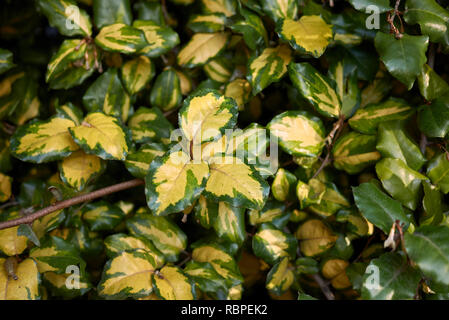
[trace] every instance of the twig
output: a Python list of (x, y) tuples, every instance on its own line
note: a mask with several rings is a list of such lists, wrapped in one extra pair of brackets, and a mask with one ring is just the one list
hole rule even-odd
[[(394, 33), (396, 38), (397, 39), (401, 39), (403, 36), (401, 32), (404, 29), (402, 20), (400, 17), (401, 12), (399, 12), (399, 8), (400, 2), (402, 0), (396, 0), (395, 6), (393, 12), (392, 16), (390, 11), (387, 16), (387, 21), (390, 25), (390, 33)], [(394, 21), (396, 17), (397, 15), (399, 19), (401, 24), (401, 30), (400, 32), (394, 24)]]
[(142, 185), (144, 184), (144, 180), (140, 179), (135, 179), (120, 183), (107, 187), (85, 194), (69, 199), (57, 202), (47, 207), (37, 211), (32, 214), (23, 217), (8, 221), (2, 222), (0, 224), (0, 230), (16, 226), (22, 224), (27, 224), (31, 223), (35, 220), (58, 210), (62, 209), (78, 204), (98, 198), (120, 191)]
[(329, 134), (326, 138), (327, 153), (326, 156), (321, 165), (312, 177), (311, 179), (313, 179), (328, 165), (332, 162), (331, 155), (331, 153), (333, 145), (338, 138), (344, 126), (345, 117), (342, 114), (339, 118), (339, 120), (335, 123), (333, 128)]

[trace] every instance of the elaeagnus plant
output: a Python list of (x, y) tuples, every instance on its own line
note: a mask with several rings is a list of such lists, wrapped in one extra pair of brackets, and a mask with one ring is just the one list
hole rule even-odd
[(266, 299), (449, 299), (449, 85), (449, 30), (449, 1), (445, 0), (109, 0), (11, 0), (0, 3), (0, 258), (0, 299)]

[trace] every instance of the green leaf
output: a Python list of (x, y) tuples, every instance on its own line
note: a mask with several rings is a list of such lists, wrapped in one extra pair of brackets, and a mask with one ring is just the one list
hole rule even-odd
[(359, 132), (367, 134), (376, 134), (378, 126), (383, 122), (397, 120), (403, 120), (408, 118), (416, 111), (411, 108), (407, 102), (401, 99), (395, 98), (391, 98), (384, 102), (379, 104), (372, 104), (364, 108), (359, 109), (348, 121), (351, 128)]
[(172, 262), (177, 261), (180, 252), (186, 249), (187, 243), (187, 237), (181, 229), (168, 218), (155, 216), (144, 211), (141, 211), (131, 219), (127, 220), (126, 224), (131, 234), (151, 241), (162, 254), (163, 254), (167, 261)]
[(141, 30), (127, 25), (122, 23), (116, 23), (114, 24), (108, 25), (102, 28), (99, 33), (95, 38), (95, 43), (100, 47), (106, 51), (123, 53), (126, 54), (131, 54), (139, 51), (148, 45), (144, 32)]
[(25, 236), (34, 244), (39, 247), (40, 246), (40, 242), (39, 239), (35, 233), (30, 225), (26, 224), (21, 224), (18, 229), (17, 231), (17, 235), (20, 236)]
[(406, 4), (406, 9), (404, 17), (405, 21), (409, 24), (419, 24), (423, 35), (428, 35), (431, 42), (438, 42), (446, 44), (448, 43), (448, 30), (447, 30), (449, 19), (449, 12), (442, 7), (434, 0), (408, 0)]
[(449, 132), (449, 96), (447, 93), (445, 96), (439, 97), (433, 101), (431, 105), (424, 105), (420, 107), (418, 114), (418, 127), (427, 137), (444, 138)]
[(218, 237), (239, 245), (243, 243), (246, 237), (245, 222), (245, 209), (243, 208), (234, 207), (225, 202), (218, 202), (218, 214), (214, 220), (213, 227), (216, 232)]
[(131, 131), (132, 135), (132, 139), (137, 143), (145, 143), (153, 141), (158, 141), (162, 139), (169, 139), (173, 126), (165, 117), (159, 108), (152, 108), (140, 107), (130, 118), (128, 122), (128, 126)]
[(179, 112), (179, 126), (187, 140), (193, 142), (194, 145), (199, 145), (205, 142), (212, 141), (220, 137), (225, 131), (225, 129), (230, 129), (235, 126), (237, 119), (238, 107), (233, 99), (220, 95), (216, 90), (201, 90), (184, 100), (183, 105)]
[(95, 112), (99, 111), (111, 116), (120, 117), (122, 121), (126, 121), (130, 112), (131, 106), (130, 96), (127, 93), (120, 80), (117, 69), (113, 68), (110, 68), (95, 80), (90, 86), (82, 98), (83, 104), (89, 112)]
[(198, 161), (192, 161), (188, 155), (182, 151), (174, 151), (172, 150), (162, 157), (155, 158), (152, 162), (146, 178), (146, 186), (145, 191), (148, 205), (155, 215), (166, 215), (172, 213), (181, 211), (192, 205), (198, 198), (206, 186), (206, 182), (210, 174), (208, 165), (204, 162)]
[(288, 43), (296, 50), (302, 53), (311, 54), (314, 58), (318, 58), (323, 55), (333, 36), (332, 31), (332, 26), (327, 24), (320, 16), (313, 15), (309, 16), (304, 15), (297, 21), (290, 19), (283, 19), (279, 24), (276, 30), (280, 38)]
[(403, 160), (412, 170), (419, 170), (426, 161), (425, 157), (422, 154), (418, 146), (411, 138), (405, 130), (404, 122), (398, 121), (388, 121), (380, 124), (378, 130), (378, 139), (376, 149), (386, 158), (393, 158)]
[(380, 13), (386, 12), (391, 10), (394, 9), (390, 7), (390, 1), (388, 0), (349, 0), (349, 2), (353, 5), (355, 9), (367, 13), (366, 11), (369, 6), (376, 6)]
[(70, 120), (57, 117), (53, 117), (45, 121), (34, 121), (26, 125), (19, 127), (11, 138), (11, 154), (23, 161), (38, 163), (53, 161), (62, 159), (79, 149), (79, 148), (70, 135), (69, 128), (75, 128), (75, 123)]
[(388, 235), (393, 224), (398, 220), (404, 223), (410, 222), (409, 218), (406, 215), (400, 202), (391, 198), (383, 192), (374, 184), (369, 182), (370, 183), (364, 183), (358, 186), (352, 188), (355, 202), (362, 215), (369, 221), (381, 229)]
[(128, 154), (125, 161), (125, 165), (128, 171), (134, 176), (140, 178), (145, 178), (149, 170), (150, 166), (152, 162), (156, 157), (160, 157), (164, 155), (167, 151), (165, 146), (159, 143), (150, 143), (143, 144), (137, 151), (133, 151)]
[(215, 33), (200, 33), (194, 34), (190, 41), (186, 44), (178, 54), (177, 58), (178, 64), (184, 67), (191, 68), (202, 65), (206, 63), (211, 59), (218, 55), (225, 47), (228, 41), (230, 34), (227, 32), (219, 32)]
[(272, 267), (267, 276), (266, 283), (266, 288), (273, 292), (277, 295), (281, 295), (287, 291), (293, 284), (295, 277), (294, 278), (293, 267), (289, 263), (289, 259), (286, 257)]
[(429, 42), (429, 36), (414, 36), (403, 34), (401, 39), (396, 39), (394, 35), (381, 32), (377, 32), (375, 40), (375, 45), (381, 60), (385, 65), (387, 69), (391, 74), (405, 85), (410, 90), (415, 82), (415, 78), (420, 74), (422, 67), (427, 61), (426, 53)]
[(376, 259), (373, 259), (368, 266), (363, 278), (362, 293), (362, 298), (372, 300), (403, 300), (407, 299), (411, 300), (415, 295), (421, 277), (418, 271), (412, 268), (407, 262), (404, 256), (397, 253), (386, 253)]
[(279, 144), (284, 151), (294, 156), (302, 156), (313, 157), (320, 154), (325, 144), (325, 130), (322, 121), (318, 118), (305, 111), (288, 111), (278, 115), (271, 120), (267, 127), (272, 135), (279, 139)]
[(431, 67), (426, 64), (424, 64), (421, 72), (418, 77), (418, 81), (419, 89), (421, 94), (426, 100), (431, 101), (448, 93), (449, 91), (449, 86), (446, 81), (439, 76)]
[(255, 95), (267, 87), (272, 83), (278, 82), (283, 77), (287, 71), (287, 66), (292, 59), (292, 53), (288, 46), (280, 45), (274, 48), (267, 48), (263, 50), (261, 54), (253, 56), (248, 63), (248, 71), (247, 78), (251, 85), (253, 91), (253, 95)]
[(384, 158), (376, 164), (376, 171), (378, 176), (381, 181), (384, 188), (393, 198), (401, 202), (406, 207), (412, 210), (415, 210), (418, 203), (421, 189), (421, 181), (427, 179), (427, 177), (411, 169), (400, 159)]
[(443, 215), (442, 200), (441, 193), (439, 189), (428, 181), (423, 181), (423, 185), (424, 195), (422, 203), (423, 203), (424, 214), (420, 218), (420, 225), (426, 225), (430, 224), (433, 225), (437, 225), (441, 223), (444, 217)]
[(92, 32), (92, 27), (89, 16), (86, 11), (79, 8), (75, 0), (38, 0), (37, 4), (40, 9), (48, 19), (51, 26), (56, 27), (61, 34), (67, 36), (91, 36)]
[(257, 233), (253, 237), (252, 242), (252, 246), (254, 254), (262, 259), (266, 262), (271, 265), (275, 264), (285, 257), (292, 259), (296, 256), (297, 241), (293, 235), (284, 232), (276, 228), (271, 223), (266, 223), (261, 225)]
[(15, 65), (13, 62), (13, 54), (9, 50), (3, 49), (0, 48), (0, 74), (2, 74), (14, 67)]
[(407, 253), (410, 257), (418, 266), (425, 275), (444, 285), (449, 285), (449, 227), (441, 225), (443, 226), (423, 226), (415, 230), (414, 234), (406, 233), (405, 236), (405, 245)]
[(182, 269), (176, 266), (164, 266), (161, 270), (153, 274), (153, 284), (156, 295), (165, 300), (195, 300), (195, 294), (194, 287), (191, 283), (189, 278), (185, 275)]
[(436, 156), (430, 161), (428, 165), (426, 174), (431, 180), (433, 184), (439, 187), (441, 191), (445, 194), (449, 193), (449, 161), (447, 158), (447, 154), (443, 153)]
[(226, 156), (215, 156), (209, 160), (210, 176), (207, 182), (204, 194), (209, 200), (217, 201), (223, 201), (235, 207), (242, 207), (255, 209), (259, 209), (263, 208), (269, 193), (269, 186), (265, 180), (261, 177), (253, 167), (244, 163), (238, 158)]
[(335, 91), (332, 87), (329, 80), (323, 76), (313, 67), (308, 63), (299, 63), (295, 64), (290, 64), (288, 67), (290, 79), (296, 88), (300, 91), (301, 95), (311, 103), (315, 107), (318, 112), (327, 117), (339, 118), (341, 110), (341, 103)]
[(360, 134), (356, 132), (349, 132), (338, 139), (335, 144), (332, 150), (333, 160), (334, 158), (333, 164), (335, 168), (346, 171), (349, 174), (356, 174), (361, 172), (367, 167), (371, 165), (381, 158), (380, 153), (376, 151), (376, 144), (377, 138), (374, 136)]
[(267, 0), (262, 2), (262, 6), (265, 13), (269, 16), (275, 21), (287, 18), (291, 19), (295, 19), (297, 15), (298, 11), (298, 5), (296, 1), (290, 0)]
[(268, 42), (268, 36), (262, 21), (260, 17), (256, 14), (249, 10), (241, 8), (239, 13), (242, 15), (242, 19), (237, 20), (234, 24), (231, 25), (231, 29), (235, 32), (241, 33), (247, 46), (252, 50), (256, 50), (258, 48), (267, 46)]
[(171, 68), (168, 68), (158, 75), (155, 81), (151, 90), (150, 99), (150, 104), (155, 107), (157, 107), (165, 111), (173, 109), (180, 105), (182, 100), (182, 95), (180, 85), (180, 81), (178, 76), (175, 70)]
[(102, 200), (91, 203), (89, 203), (82, 208), (81, 211), (84, 219), (87, 223), (91, 231), (107, 231), (113, 230), (116, 226), (122, 222), (125, 217), (125, 213), (117, 206), (103, 200)]
[(40, 273), (51, 271), (60, 274), (66, 273), (67, 266), (76, 265), (82, 269), (85, 267), (85, 263), (81, 258), (78, 251), (73, 244), (61, 238), (53, 236), (46, 236), (41, 242), (41, 246), (37, 248), (33, 248), (30, 252), (30, 258), (35, 260)]
[(121, 23), (125, 24), (130, 25), (132, 20), (132, 15), (130, 1), (128, 0), (94, 0), (93, 4), (94, 22), (97, 28), (102, 28), (105, 26), (117, 23)]
[(155, 72), (153, 63), (147, 57), (143, 56), (138, 57), (128, 61), (122, 65), (121, 72), (122, 79), (125, 87), (127, 89), (128, 93), (132, 95), (138, 92), (144, 88), (154, 76)]
[(178, 34), (169, 27), (159, 25), (159, 24), (152, 21), (147, 21), (148, 19), (143, 20), (135, 20), (132, 26), (143, 31), (148, 44), (141, 49), (140, 49), (139, 53), (151, 58), (159, 56), (168, 52), (180, 43)]
[(88, 114), (80, 125), (69, 128), (70, 133), (76, 143), (88, 154), (94, 154), (105, 160), (125, 160), (128, 153), (129, 139), (128, 133), (124, 131), (124, 130), (117, 119), (99, 112), (97, 112)]

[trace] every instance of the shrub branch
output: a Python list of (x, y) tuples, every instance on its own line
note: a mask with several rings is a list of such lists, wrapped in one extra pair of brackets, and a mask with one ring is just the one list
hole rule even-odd
[(56, 211), (75, 205), (98, 198), (120, 191), (139, 186), (144, 184), (144, 180), (140, 179), (135, 179), (109, 186), (89, 193), (80, 195), (66, 200), (56, 202), (53, 204), (47, 207), (37, 211), (29, 215), (23, 217), (8, 221), (0, 222), (0, 230), (17, 226), (23, 224), (30, 224), (35, 220)]

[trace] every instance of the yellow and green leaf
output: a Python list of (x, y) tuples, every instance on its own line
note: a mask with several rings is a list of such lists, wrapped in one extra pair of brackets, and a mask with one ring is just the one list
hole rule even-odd
[(267, 263), (271, 265), (275, 264), (285, 257), (292, 259), (296, 256), (297, 241), (294, 236), (278, 229), (270, 223), (266, 223), (261, 225), (258, 232), (254, 236), (252, 242), (252, 246), (254, 254), (262, 259)]
[(296, 237), (299, 241), (299, 246), (302, 253), (306, 256), (315, 256), (320, 254), (332, 247), (336, 243), (337, 238), (329, 228), (321, 221), (316, 219), (312, 219), (305, 222), (297, 229), (296, 233)]
[(173, 129), (173, 125), (167, 120), (159, 108), (152, 108), (140, 107), (130, 118), (128, 122), (128, 126), (131, 131), (133, 141), (140, 143), (144, 143), (152, 141), (157, 141), (161, 139), (166, 139), (170, 137), (171, 131)]
[(218, 237), (239, 245), (243, 243), (246, 237), (245, 222), (245, 209), (240, 207), (236, 207), (232, 206), (225, 202), (220, 201), (218, 204), (218, 213), (213, 223), (214, 230), (217, 232)]
[(153, 281), (154, 291), (156, 295), (165, 300), (195, 300), (195, 295), (194, 286), (190, 283), (190, 279), (184, 274), (183, 270), (176, 266), (167, 265), (160, 270), (153, 274)]
[(253, 95), (255, 95), (264, 89), (272, 83), (277, 82), (282, 78), (287, 71), (287, 65), (292, 61), (292, 53), (289, 47), (285, 45), (280, 45), (274, 48), (265, 48), (260, 55), (254, 57), (249, 61), (247, 78), (251, 85), (253, 91)]
[(359, 134), (356, 132), (349, 132), (337, 140), (332, 150), (333, 160), (334, 158), (333, 164), (335, 168), (346, 171), (349, 174), (357, 174), (381, 158), (381, 154), (376, 150), (377, 136)]
[(150, 169), (146, 178), (146, 189), (145, 189), (148, 205), (155, 215), (164, 215), (175, 212), (181, 211), (192, 205), (204, 189), (206, 184), (206, 181), (209, 176), (209, 167), (205, 162), (197, 161), (192, 161), (189, 155), (182, 151), (170, 151), (165, 156), (155, 158), (151, 164)]
[(46, 162), (63, 159), (75, 151), (79, 149), (79, 147), (72, 138), (68, 130), (75, 127), (75, 123), (71, 120), (58, 117), (53, 117), (45, 121), (34, 121), (17, 129), (11, 139), (11, 151), (13, 155), (23, 161), (38, 163)]
[(150, 104), (154, 107), (156, 107), (165, 111), (173, 109), (180, 105), (182, 100), (182, 95), (180, 85), (180, 81), (177, 72), (172, 68), (167, 68), (158, 75), (155, 81), (151, 90), (150, 97)]
[(251, 86), (249, 82), (245, 79), (235, 79), (227, 84), (225, 90), (224, 95), (228, 97), (233, 98), (236, 102), (240, 111), (244, 110), (244, 106), (249, 101), (251, 93)]
[(295, 19), (297, 15), (298, 11), (298, 6), (297, 1), (291, 0), (266, 0), (262, 2), (263, 9), (274, 21), (278, 21), (282, 19)]
[(179, 44), (180, 40), (178, 34), (170, 28), (166, 26), (162, 26), (152, 21), (136, 20), (133, 23), (133, 27), (143, 31), (146, 39), (147, 43), (138, 53), (142, 54), (151, 58), (159, 56), (166, 53)]
[(378, 126), (383, 122), (395, 120), (401, 120), (409, 118), (415, 111), (407, 102), (401, 99), (391, 98), (384, 102), (379, 104), (373, 104), (358, 110), (348, 121), (351, 128), (361, 133), (370, 134), (376, 134)]
[(196, 93), (185, 100), (179, 114), (179, 125), (185, 137), (195, 145), (200, 145), (204, 142), (212, 141), (219, 137), (224, 133), (225, 129), (230, 129), (235, 126), (237, 119), (237, 111), (238, 107), (233, 99), (220, 95), (216, 90), (201, 90)]
[(95, 155), (86, 154), (83, 150), (78, 150), (63, 160), (60, 164), (60, 174), (61, 180), (71, 187), (79, 191), (82, 190), (105, 171), (106, 165), (104, 161)]
[(284, 257), (281, 261), (274, 265), (270, 271), (267, 276), (266, 283), (266, 288), (271, 291), (278, 295), (281, 295), (287, 291), (292, 285), (295, 279), (294, 272), (293, 273), (294, 268), (289, 262), (288, 257)]
[(196, 262), (206, 262), (210, 263), (217, 273), (226, 280), (228, 287), (229, 287), (243, 283), (243, 278), (241, 274), (238, 266), (236, 262), (232, 256), (220, 245), (215, 243), (210, 243), (206, 244), (202, 244), (195, 247), (192, 253), (192, 260)]
[(40, 292), (41, 276), (34, 261), (28, 258), (17, 264), (17, 267), (15, 271), (17, 278), (16, 280), (9, 276), (5, 269), (3, 267), (6, 259), (0, 258), (0, 276), (0, 300), (41, 300)]
[(149, 254), (144, 250), (138, 249), (130, 252), (124, 251), (107, 262), (104, 268), (101, 280), (98, 286), (98, 291), (99, 295), (107, 299), (141, 298), (150, 295), (153, 291), (153, 284), (152, 275), (161, 265)]
[(127, 54), (131, 54), (139, 51), (148, 45), (144, 32), (138, 28), (132, 27), (122, 23), (116, 23), (101, 28), (100, 32), (95, 38), (95, 43), (100, 47), (106, 51), (117, 52)]
[(155, 158), (163, 156), (166, 152), (166, 148), (163, 144), (157, 143), (148, 143), (143, 145), (139, 150), (135, 151), (129, 153), (125, 161), (125, 165), (128, 171), (134, 176), (140, 178), (145, 178), (152, 162)]
[(118, 225), (122, 222), (125, 217), (125, 213), (117, 206), (110, 203), (104, 200), (100, 200), (95, 202), (89, 203), (81, 209), (82, 216), (84, 221), (86, 221), (91, 231), (111, 231)]
[(128, 153), (129, 138), (127, 132), (124, 131), (116, 118), (98, 112), (87, 114), (81, 125), (69, 128), (70, 133), (78, 145), (88, 154), (94, 154), (103, 159), (108, 160), (125, 160)]
[(297, 21), (290, 19), (285, 19), (279, 24), (278, 33), (281, 39), (288, 42), (294, 49), (311, 55), (315, 58), (319, 58), (324, 53), (332, 38), (332, 26), (327, 24), (320, 16), (313, 15), (311, 16), (304, 15)]
[(91, 36), (92, 32), (92, 27), (90, 18), (86, 11), (78, 7), (76, 1), (72, 0), (38, 0), (37, 4), (42, 13), (48, 18), (50, 25), (57, 28), (60, 34), (67, 36), (83, 36), (81, 37)]
[(4, 202), (8, 200), (11, 196), (12, 192), (11, 191), (11, 187), (12, 179), (11, 177), (0, 172), (0, 202)]
[(221, 56), (211, 60), (204, 65), (204, 70), (208, 77), (213, 80), (220, 83), (226, 83), (229, 79), (233, 73), (234, 67), (232, 60), (226, 58), (226, 57)]
[(208, 180), (204, 191), (204, 195), (211, 200), (218, 201), (223, 201), (235, 207), (242, 207), (256, 209), (262, 209), (265, 203), (269, 193), (269, 186), (265, 180), (251, 166), (246, 164), (238, 158), (227, 156), (215, 156), (209, 160), (210, 172), (210, 176)]
[(36, 262), (39, 272), (42, 273), (50, 271), (60, 274), (66, 273), (67, 266), (77, 265), (84, 269), (85, 263), (81, 258), (78, 251), (73, 244), (59, 237), (53, 236), (46, 236), (42, 242), (41, 240), (41, 246), (32, 249), (29, 256)]
[(202, 226), (207, 229), (211, 228), (215, 224), (215, 220), (218, 215), (218, 204), (216, 201), (210, 200), (205, 197), (202, 194), (198, 199), (194, 209), (194, 216), (196, 221)]
[(187, 237), (183, 231), (167, 217), (157, 217), (143, 210), (127, 221), (126, 224), (132, 235), (145, 238), (153, 243), (159, 251), (163, 254), (167, 261), (172, 262), (177, 260), (180, 252), (186, 249), (187, 243)]
[(121, 82), (116, 68), (109, 68), (106, 72), (99, 76), (91, 85), (85, 93), (82, 99), (84, 105), (89, 112), (103, 112), (107, 115), (118, 117), (125, 123), (128, 118), (131, 107), (131, 101), (130, 97), (123, 86)]
[(217, 33), (200, 33), (194, 34), (190, 41), (183, 48), (178, 54), (178, 64), (182, 66), (190, 68), (204, 64), (214, 57), (218, 55), (225, 47), (228, 41), (229, 37), (229, 33), (225, 32), (219, 32)]
[(226, 22), (226, 16), (221, 13), (212, 13), (210, 14), (193, 15), (189, 20), (187, 27), (196, 33), (210, 33), (222, 31), (224, 30)]
[(201, 2), (205, 12), (212, 13), (219, 13), (223, 14), (227, 17), (233, 16), (236, 12), (237, 6), (236, 1), (232, 0), (201, 0)]
[(122, 65), (121, 70), (121, 74), (124, 85), (127, 90), (129, 94), (133, 95), (143, 89), (149, 82), (153, 77), (155, 73), (155, 69), (153, 64), (150, 59), (145, 56), (140, 56), (128, 61)]
[(152, 242), (143, 237), (132, 236), (121, 233), (117, 233), (109, 236), (104, 241), (106, 253), (108, 257), (112, 258), (120, 254), (125, 251), (127, 252), (136, 250), (137, 249), (141, 249), (147, 252), (155, 260), (157, 265), (163, 265), (165, 261), (163, 254), (154, 246)]
[(339, 118), (341, 111), (341, 102), (335, 90), (331, 85), (329, 80), (308, 63), (304, 63), (290, 64), (288, 68), (291, 81), (305, 99), (306, 99), (315, 107), (318, 112), (327, 117)]
[(304, 156), (313, 157), (320, 154), (325, 144), (325, 130), (322, 121), (318, 118), (305, 111), (288, 111), (274, 117), (267, 126), (271, 134), (275, 136), (279, 140), (279, 144), (284, 151), (294, 156)]

